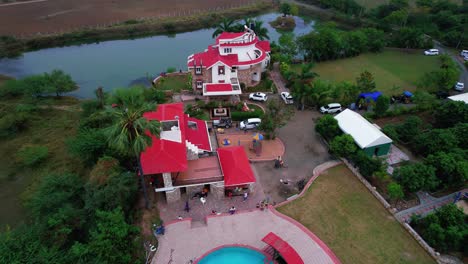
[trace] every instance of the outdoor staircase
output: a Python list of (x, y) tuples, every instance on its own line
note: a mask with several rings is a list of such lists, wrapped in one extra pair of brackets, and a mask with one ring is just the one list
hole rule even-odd
[(186, 143), (187, 157), (188, 160), (193, 160), (198, 159), (198, 155), (200, 152), (199, 148), (195, 145), (187, 140), (184, 142)]
[(275, 250), (272, 246), (268, 245), (265, 247), (264, 247), (262, 251), (267, 257), (264, 261), (264, 263), (269, 264), (275, 264), (278, 263), (274, 260), (273, 259), (275, 252)]

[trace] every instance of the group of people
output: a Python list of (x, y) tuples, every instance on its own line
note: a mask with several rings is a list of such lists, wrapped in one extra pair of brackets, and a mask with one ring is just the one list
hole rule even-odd
[(275, 158), (275, 167), (276, 169), (284, 167), (284, 163), (281, 156), (278, 156), (276, 160)]

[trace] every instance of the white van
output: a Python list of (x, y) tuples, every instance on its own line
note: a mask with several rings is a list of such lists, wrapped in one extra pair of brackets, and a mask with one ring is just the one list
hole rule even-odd
[(329, 113), (327, 114), (336, 113), (340, 113), (342, 110), (342, 108), (340, 104), (338, 103), (330, 103), (330, 104), (323, 106), (320, 108), (320, 112), (323, 114)]
[(252, 118), (245, 120), (241, 122), (239, 126), (241, 130), (253, 129), (259, 126), (261, 122), (261, 119), (259, 118)]

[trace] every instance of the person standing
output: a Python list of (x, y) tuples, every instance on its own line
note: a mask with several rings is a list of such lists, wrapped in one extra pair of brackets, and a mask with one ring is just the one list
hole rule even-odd
[(236, 212), (236, 208), (233, 206), (229, 209), (229, 213), (232, 215)]
[(244, 192), (243, 197), (243, 202), (245, 202), (246, 201), (248, 197), (248, 193), (246, 192)]

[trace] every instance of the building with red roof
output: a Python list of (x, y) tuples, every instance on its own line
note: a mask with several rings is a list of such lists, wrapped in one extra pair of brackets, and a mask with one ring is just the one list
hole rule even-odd
[(144, 113), (143, 117), (149, 120), (158, 120), (161, 124), (161, 131), (159, 137), (152, 136), (152, 144), (140, 154), (140, 161), (142, 172), (149, 179), (155, 192), (165, 192), (168, 202), (180, 200), (182, 188), (188, 194), (199, 192), (208, 187), (219, 197), (224, 196), (224, 188), (248, 186), (256, 181), (249, 164), (246, 153), (242, 147), (224, 148), (215, 152), (212, 147), (209, 130), (205, 121), (191, 117), (184, 113), (184, 103), (159, 104), (155, 111)]
[(244, 83), (246, 87), (254, 86), (260, 82), (261, 73), (265, 71), (270, 61), (270, 43), (267, 41), (262, 41), (258, 39), (254, 31), (246, 27), (245, 32), (240, 32), (234, 33), (228, 32), (224, 32), (219, 35), (216, 40), (216, 44), (211, 45), (204, 51), (199, 53), (193, 54), (188, 57), (187, 66), (192, 75), (192, 83), (194, 91), (205, 96), (235, 96), (242, 93), (240, 84)]

